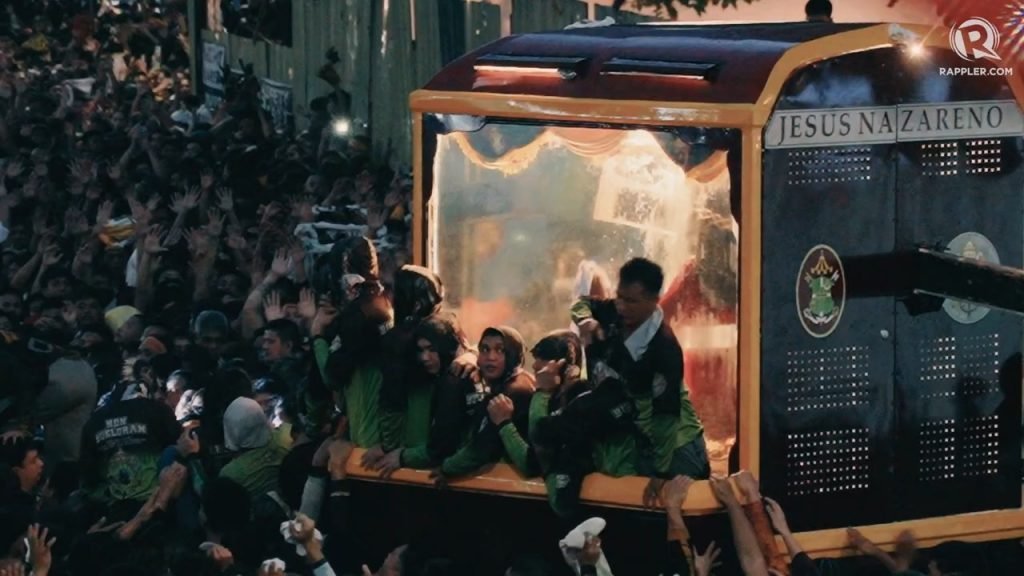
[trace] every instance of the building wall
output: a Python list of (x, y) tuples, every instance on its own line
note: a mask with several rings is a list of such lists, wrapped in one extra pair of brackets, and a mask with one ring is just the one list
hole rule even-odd
[[(558, 29), (588, 16), (600, 19), (610, 14), (611, 0), (293, 0), (293, 44), (290, 48), (205, 29), (207, 22), (192, 18), (193, 34), (201, 42), (194, 52), (201, 62), (203, 42), (225, 46), (227, 62), (236, 67), (239, 59), (253, 64), (256, 75), (291, 86), (297, 128), (304, 128), (308, 102), (329, 92), (329, 87), (316, 76), (329, 47), (336, 47), (342, 59), (337, 68), (344, 88), (352, 95), (352, 116), (356, 121), (369, 123), (376, 156), (408, 166), (412, 148), (408, 106), (408, 93), (425, 84), (444, 64), (454, 45), (463, 51), (473, 50), (506, 34)], [(861, 0), (857, 2), (836, 2), (836, 21), (875, 21), (934, 22), (934, 10), (928, 0), (902, 0), (889, 9), (889, 0)], [(760, 0), (752, 4), (726, 9), (712, 6), (702, 17), (690, 12), (680, 12), (680, 19), (690, 21), (802, 21), (804, 0)], [(643, 14), (623, 14), (619, 21), (657, 21), (662, 15), (649, 11)], [(452, 25), (463, 28), (462, 33), (453, 32)]]

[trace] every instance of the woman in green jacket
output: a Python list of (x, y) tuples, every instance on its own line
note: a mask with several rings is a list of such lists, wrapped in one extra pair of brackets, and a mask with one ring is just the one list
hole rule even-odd
[(505, 425), (499, 399), (492, 400), (489, 409), (491, 419), (498, 425), (503, 446), (514, 466), (525, 476), (543, 475), (552, 509), (563, 518), (573, 519), (578, 513), (579, 490), (586, 474), (596, 470), (615, 476), (634, 475), (635, 446), (633, 441), (632, 406), (620, 382), (608, 381), (595, 391), (582, 377), (582, 347), (578, 336), (567, 330), (559, 330), (546, 335), (532, 349), (537, 391), (530, 400), (528, 435), (523, 435), (513, 426)]
[(502, 326), (486, 328), (480, 339), (477, 363), (479, 378), (462, 380), (463, 410), (469, 425), (467, 441), (457, 452), (443, 461), (438, 469), (434, 470), (432, 476), (443, 484), (444, 478), (467, 476), (490, 464), (496, 463), (506, 454), (500, 437), (500, 428), (488, 418), (489, 402), (498, 398), (507, 417), (503, 419), (502, 425), (513, 425), (523, 435), (526, 431), (530, 399), (534, 391), (534, 377), (523, 369), (525, 350), (524, 340), (517, 330), (509, 327)]
[(451, 367), (460, 349), (460, 341), (454, 317), (441, 313), (423, 320), (413, 333), (414, 358), (402, 360), (413, 363), (413, 369), (408, 371), (409, 381), (406, 397), (407, 404), (403, 419), (404, 429), (402, 447), (391, 451), (373, 464), (372, 469), (381, 471), (381, 476), (387, 478), (398, 468), (429, 469), (435, 467), (459, 448), (464, 423), (463, 402), (459, 379), (451, 372)]

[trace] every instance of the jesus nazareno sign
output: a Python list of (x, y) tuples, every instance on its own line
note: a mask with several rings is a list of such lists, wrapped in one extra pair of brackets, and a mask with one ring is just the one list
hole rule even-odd
[(789, 111), (776, 113), (768, 126), (765, 136), (765, 148), (788, 148), (816, 146), (856, 145), (931, 140), (946, 140), (1010, 136), (1024, 133), (1024, 116), (1015, 101), (981, 101), (937, 104), (928, 104), (859, 108)]

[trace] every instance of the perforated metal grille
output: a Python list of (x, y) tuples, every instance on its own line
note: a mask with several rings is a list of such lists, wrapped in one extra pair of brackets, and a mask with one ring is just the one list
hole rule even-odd
[(961, 421), (950, 419), (922, 423), (920, 431), (920, 480), (925, 481), (934, 481), (958, 479), (999, 474), (999, 461), (1000, 447), (998, 415), (971, 418)]
[(992, 393), (999, 393), (1000, 346), (999, 333), (972, 337), (943, 337), (924, 342), (920, 347), (921, 370), (920, 379), (928, 390), (922, 397), (926, 399), (965, 397), (972, 397)]
[(787, 183), (791, 185), (803, 185), (825, 183), (836, 183), (872, 180), (872, 168), (871, 147), (826, 147), (804, 150), (789, 151), (788, 158)]
[(1003, 140), (968, 140), (964, 142), (965, 152), (965, 172), (969, 174), (994, 174), (1002, 172), (1002, 166)]
[(822, 349), (791, 351), (787, 354), (786, 412), (797, 412), (811, 410), (842, 409), (868, 404), (869, 374), (869, 350), (865, 345)]
[(787, 451), (786, 464), (788, 493), (794, 496), (816, 494), (824, 494), (865, 490), (869, 488), (870, 438), (868, 428), (849, 428), (801, 433), (787, 434)]
[(957, 142), (926, 142), (921, 144), (921, 161), (922, 176), (956, 176), (959, 172), (959, 154)]

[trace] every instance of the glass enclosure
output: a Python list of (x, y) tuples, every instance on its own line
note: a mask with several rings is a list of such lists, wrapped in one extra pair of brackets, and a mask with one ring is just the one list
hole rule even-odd
[(687, 129), (669, 130), (524, 124), (457, 116), (431, 116), (426, 123), (427, 150), (435, 149), (428, 212), (428, 263), (445, 281), (447, 304), (457, 312), (468, 335), (475, 340), (487, 326), (504, 324), (518, 328), (530, 345), (550, 330), (569, 327), (569, 307), (582, 295), (614, 297), (618, 266), (639, 255), (657, 261), (666, 271), (662, 307), (685, 352), (685, 384), (704, 423), (714, 470), (726, 472), (728, 452), (735, 438), (736, 414), (738, 224), (731, 203), (739, 174), (730, 174), (729, 154), (738, 154), (739, 131)]

